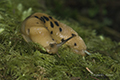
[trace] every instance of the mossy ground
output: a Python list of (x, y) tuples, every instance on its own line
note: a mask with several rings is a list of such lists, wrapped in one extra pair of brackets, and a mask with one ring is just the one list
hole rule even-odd
[[(120, 54), (120, 43), (113, 41), (108, 37), (104, 37), (101, 33), (101, 35), (96, 35), (96, 31), (92, 29), (88, 29), (85, 27), (80, 25), (82, 24), (70, 19), (65, 20), (59, 20), (62, 22), (73, 28), (78, 34), (82, 37), (86, 44), (89, 52), (91, 52), (91, 56), (85, 56), (85, 60), (81, 55), (75, 54), (66, 46), (61, 47), (59, 50), (60, 58), (56, 55), (50, 55), (43, 50), (38, 44), (32, 43), (26, 43), (24, 39), (22, 37), (20, 31), (20, 27), (23, 20), (24, 19), (32, 13), (37, 12), (42, 12), (44, 13), (39, 7), (42, 7), (34, 0), (30, 0), (30, 2), (24, 1), (19, 2), (19, 0), (3, 0), (5, 1), (0, 1), (0, 6), (1, 4), (0, 11), (0, 80), (34, 80), (38, 79), (41, 80), (45, 80), (45, 78), (52, 80), (69, 80), (72, 78), (77, 78), (81, 80), (118, 80), (120, 77), (120, 58), (119, 60)], [(58, 17), (54, 15), (49, 11), (47, 10), (45, 13), (50, 14), (54, 17), (58, 19), (60, 19)], [(93, 72), (93, 74), (90, 73), (86, 68), (87, 68)], [(35, 3), (31, 5), (30, 3)]]

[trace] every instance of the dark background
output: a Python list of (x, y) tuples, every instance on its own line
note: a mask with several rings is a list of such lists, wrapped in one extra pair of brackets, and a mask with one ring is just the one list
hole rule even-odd
[(120, 41), (120, 26), (119, 28), (120, 22), (119, 24), (120, 16), (120, 1), (118, 0), (39, 0), (40, 3), (42, 3), (43, 7), (42, 9), (44, 10), (48, 9), (54, 13), (56, 15), (61, 16), (59, 17), (64, 19), (67, 18), (71, 18), (79, 22), (87, 28), (95, 29), (97, 34), (99, 35), (100, 34), (104, 34), (102, 35), (110, 37), (113, 41)]

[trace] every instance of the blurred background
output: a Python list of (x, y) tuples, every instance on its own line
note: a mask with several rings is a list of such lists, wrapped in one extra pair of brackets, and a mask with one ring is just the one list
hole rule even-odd
[[(47, 8), (50, 4), (51, 8), (48, 9), (50, 9), (56, 13), (57, 14), (64, 17), (67, 15), (67, 17), (70, 17), (78, 21), (83, 23), (83, 25), (86, 25), (86, 28), (89, 27), (93, 28), (91, 29), (96, 29), (98, 34), (103, 34), (112, 38), (113, 40), (120, 41), (120, 32), (119, 34), (120, 30), (120, 1), (118, 0), (62, 0), (58, 2), (55, 0), (54, 1), (54, 5), (51, 1), (51, 3), (46, 3), (46, 5), (48, 4)], [(48, 1), (50, 0), (45, 0)]]
[(120, 0), (53, 0), (53, 2), (52, 2), (48, 0), (44, 0), (45, 6), (59, 16), (66, 17), (70, 17), (83, 24), (84, 25), (86, 25), (86, 29), (87, 28), (91, 27), (90, 28), (98, 30), (96, 32), (99, 34), (103, 34), (112, 38), (112, 40), (120, 41), (120, 12)]
[(103, 35), (111, 37), (112, 40), (115, 41), (120, 41), (120, 9), (119, 11), (120, 7), (120, 0), (39, 0), (40, 4), (42, 4), (42, 6), (43, 10), (47, 10), (47, 9), (53, 12), (56, 15), (61, 17), (59, 18), (63, 18), (63, 19), (67, 18), (71, 18), (77, 21), (86, 27), (86, 28), (95, 29), (97, 34), (103, 34)]

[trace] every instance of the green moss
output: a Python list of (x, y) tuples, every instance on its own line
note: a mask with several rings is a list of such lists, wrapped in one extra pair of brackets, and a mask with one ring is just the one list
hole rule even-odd
[[(81, 56), (72, 52), (69, 47), (65, 46), (61, 47), (58, 52), (61, 57), (60, 59), (57, 55), (49, 55), (40, 45), (33, 43), (26, 43), (22, 37), (20, 32), (20, 28), (21, 24), (23, 18), (27, 17), (30, 13), (36, 12), (35, 8), (39, 9), (37, 5), (39, 3), (32, 4), (31, 10), (29, 10), (31, 4), (29, 4), (25, 5), (24, 3), (20, 2), (12, 2), (11, 0), (7, 0), (5, 1), (0, 1), (1, 8), (0, 9), (0, 79), (3, 80), (34, 80), (44, 78), (44, 77), (53, 80), (69, 80), (74, 77), (80, 77), (81, 80), (94, 80), (94, 78), (96, 78), (102, 80), (112, 80), (119, 79), (120, 71), (120, 59), (119, 61), (120, 53), (120, 44), (114, 41), (113, 41), (109, 38), (102, 35), (96, 35), (96, 31), (91, 29), (87, 29), (83, 26), (80, 25), (83, 23), (79, 23), (70, 19), (68, 20), (62, 20), (60, 21), (68, 25), (74, 29), (81, 36), (85, 42), (87, 46), (87, 49), (91, 52), (92, 56), (85, 56), (85, 59)], [(86, 68), (86, 67), (90, 69), (94, 74), (91, 74)], [(35, 1), (31, 0), (30, 3)], [(23, 7), (27, 6), (27, 9)], [(26, 14), (22, 14), (25, 12), (26, 10)], [(46, 11), (46, 13), (48, 12), (50, 11)]]

